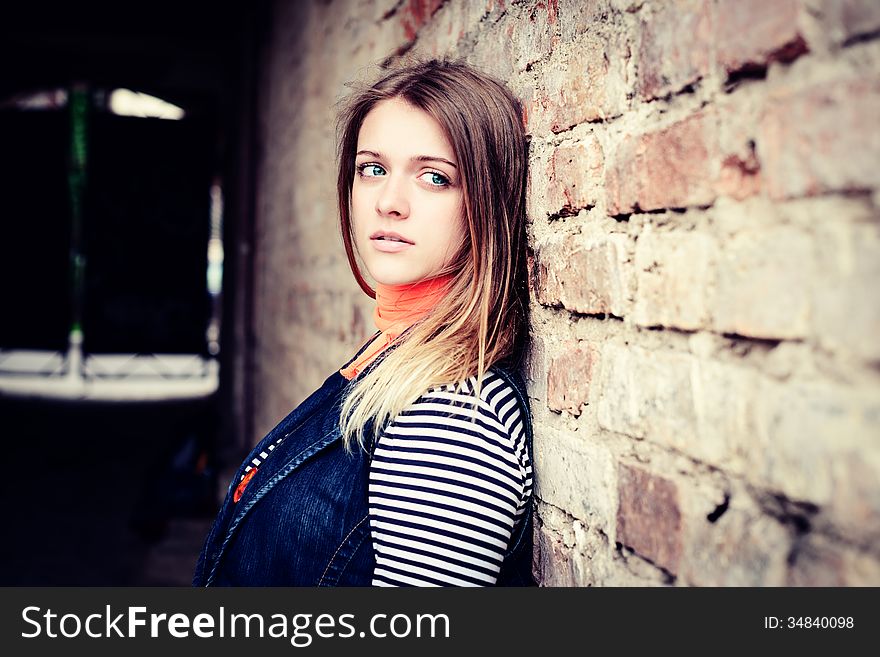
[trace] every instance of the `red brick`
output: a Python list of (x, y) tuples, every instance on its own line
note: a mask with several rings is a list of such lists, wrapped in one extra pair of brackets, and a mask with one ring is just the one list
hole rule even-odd
[(568, 216), (576, 214), (579, 210), (595, 206), (603, 173), (604, 159), (601, 146), (597, 140), (591, 137), (583, 142), (560, 146), (553, 153), (549, 166), (548, 210), (554, 215)]
[(712, 43), (711, 22), (708, 0), (675, 0), (659, 4), (656, 13), (642, 20), (640, 32), (641, 39), (638, 50), (638, 74), (637, 91), (640, 98), (648, 100), (674, 93), (706, 76), (710, 69), (710, 55)]
[(533, 563), (535, 581), (540, 585), (547, 587), (572, 587), (578, 585), (575, 575), (577, 557), (574, 550), (570, 547), (566, 546), (561, 536), (542, 525), (537, 524), (534, 533), (535, 555)]
[(760, 165), (753, 149), (744, 157), (734, 154), (727, 155), (721, 162), (721, 168), (716, 186), (718, 194), (738, 200), (742, 200), (758, 194), (762, 187), (762, 181), (760, 173)]
[(580, 235), (569, 236), (557, 241), (539, 247), (536, 257), (536, 290), (539, 303), (546, 305), (560, 305), (572, 311), (587, 314), (610, 314), (621, 317), (625, 315), (631, 296), (631, 270), (626, 266), (626, 237), (618, 234), (590, 240)]
[(410, 41), (414, 39), (421, 28), (442, 5), (444, 4), (445, 0), (407, 0), (402, 10), (398, 10), (399, 19), (403, 28), (406, 39)]
[(682, 551), (682, 517), (678, 488), (674, 482), (635, 466), (620, 463), (618, 488), (619, 504), (617, 518), (617, 540), (651, 562), (672, 573), (677, 573)]
[(755, 100), (755, 95), (745, 92), (725, 95), (713, 104), (712, 112), (719, 118), (717, 131), (720, 165), (716, 188), (719, 195), (739, 200), (758, 195), (763, 189), (761, 164), (756, 151), (757, 133), (761, 107)]
[(635, 211), (710, 205), (716, 199), (717, 163), (719, 157), (713, 115), (701, 113), (687, 118), (664, 129), (640, 135), (628, 135), (609, 159), (614, 161), (606, 170), (607, 211), (612, 215), (625, 214)]
[(812, 87), (806, 90), (771, 96), (762, 117), (759, 130), (758, 153), (768, 194), (775, 200), (814, 195), (838, 191), (860, 191), (876, 189), (880, 184), (880, 133), (877, 129), (877, 118), (880, 114), (880, 78), (875, 77)]
[(548, 368), (547, 379), (547, 404), (552, 410), (567, 411), (575, 416), (580, 416), (581, 407), (589, 402), (589, 392), (594, 366), (598, 360), (596, 350), (581, 342), (571, 342), (566, 344), (562, 350), (552, 358)]
[(729, 74), (747, 70), (758, 70), (766, 68), (773, 61), (791, 61), (809, 51), (799, 23), (799, 3), (795, 0), (722, 0), (717, 6), (716, 15), (717, 55), (719, 63)]

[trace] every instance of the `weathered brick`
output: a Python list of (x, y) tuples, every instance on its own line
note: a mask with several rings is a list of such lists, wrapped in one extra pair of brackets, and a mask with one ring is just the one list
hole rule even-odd
[(533, 142), (530, 154), (527, 187), (527, 215), (533, 221), (543, 219), (553, 214), (550, 204), (548, 191), (551, 183), (549, 178), (550, 170), (550, 160), (553, 152), (548, 148), (536, 148)]
[(630, 548), (619, 543), (615, 545), (615, 550), (612, 554), (614, 569), (612, 578), (602, 584), (622, 587), (667, 586), (669, 582), (668, 574), (663, 568), (656, 565)]
[(580, 560), (574, 548), (565, 544), (561, 536), (544, 526), (537, 525), (534, 534), (535, 555), (533, 563), (533, 573), (536, 581), (540, 586), (549, 587), (575, 587), (583, 585), (579, 576), (578, 567)]
[(625, 106), (627, 85), (625, 69), (626, 45), (619, 43), (618, 37), (607, 41), (589, 38), (558, 54), (554, 53), (543, 67), (531, 101), (527, 129), (530, 134), (539, 135), (562, 132), (580, 124), (608, 118), (620, 114)]
[(393, 18), (399, 21), (403, 27), (405, 36), (409, 40), (413, 40), (416, 36), (423, 25), (430, 20), (433, 14), (444, 4), (445, 0), (405, 0), (404, 4), (396, 10)]
[(631, 272), (627, 260), (627, 236), (620, 234), (590, 236), (584, 235), (555, 236), (537, 247), (536, 259), (537, 299), (544, 305), (561, 305), (571, 311), (587, 314), (611, 314), (622, 317), (626, 313), (631, 295)]
[(635, 253), (635, 265), (637, 281), (635, 302), (633, 312), (633, 322), (645, 326), (668, 326), (688, 330), (703, 328), (708, 324), (706, 289), (712, 263), (718, 250), (715, 240), (707, 234), (692, 232), (687, 233), (646, 231), (639, 235)]
[(415, 53), (425, 53), (430, 56), (449, 56), (454, 57), (466, 50), (465, 43), (472, 38), (479, 38), (482, 47), (467, 53), (467, 61), (504, 79), (509, 78), (514, 69), (512, 44), (509, 38), (503, 38), (505, 26), (497, 24), (499, 18), (507, 11), (502, 2), (452, 2), (446, 1), (419, 33), (413, 49)]
[(761, 119), (758, 152), (762, 165), (769, 195), (776, 200), (840, 191), (870, 190), (880, 186), (880, 132), (875, 128), (880, 114), (880, 77), (821, 85), (798, 92), (783, 92), (771, 96)]
[(785, 384), (763, 379), (754, 391), (755, 420), (754, 449), (748, 476), (754, 484), (782, 494), (790, 500), (812, 504), (819, 510), (813, 522), (826, 525), (856, 541), (870, 544), (880, 540), (880, 439), (880, 390), (830, 384), (789, 382)]
[(763, 181), (760, 161), (756, 150), (757, 135), (762, 100), (766, 94), (761, 85), (749, 85), (732, 93), (716, 97), (713, 103), (713, 111), (718, 118), (717, 129), (717, 138), (720, 162), (720, 169), (715, 187), (719, 196), (741, 200), (759, 195), (763, 188)]
[[(316, 42), (319, 38), (321, 44), (336, 42), (340, 44), (338, 48), (350, 50), (352, 58), (356, 61), (372, 64), (380, 62), (405, 50), (409, 47), (412, 41), (407, 38), (405, 24), (392, 15), (371, 24), (364, 21), (365, 25), (371, 25), (372, 29), (366, 30), (362, 39), (353, 39), (345, 32), (333, 39), (323, 34), (319, 37), (315, 36)], [(327, 82), (325, 77), (317, 72), (326, 70), (323, 63), (314, 67), (314, 80), (311, 84), (326, 86)], [(320, 97), (322, 90), (315, 90), (312, 95)], [(295, 106), (296, 95), (291, 97), (291, 105)], [(296, 53), (298, 49), (294, 46), (289, 48), (292, 53)], [(292, 65), (300, 66), (299, 60), (293, 60)], [(302, 87), (293, 91), (302, 94)], [(310, 48), (318, 48), (323, 46), (313, 45)], [(330, 21), (331, 24), (339, 21)], [(317, 113), (315, 118), (321, 115)]]
[[(723, 511), (715, 507), (718, 501), (702, 498), (697, 491), (689, 491), (688, 503), (689, 507), (685, 522), (685, 538), (680, 572), (683, 582), (689, 585), (718, 587), (743, 586), (763, 587), (785, 585), (787, 573), (787, 558), (791, 545), (791, 534), (779, 521), (763, 514), (752, 505), (737, 506), (738, 496), (728, 500), (729, 508)], [(715, 520), (709, 520), (710, 514)]]
[(564, 433), (544, 427), (534, 442), (535, 471), (542, 474), (536, 480), (536, 494), (539, 499), (602, 531), (607, 535), (611, 535), (614, 516), (613, 496), (616, 489), (616, 481), (613, 457), (607, 448), (598, 443), (572, 433)]
[(412, 49), (413, 55), (425, 57), (442, 57), (455, 52), (457, 46), (465, 36), (468, 26), (465, 21), (465, 16), (461, 8), (463, 3), (451, 3), (447, 2), (434, 16), (432, 20), (422, 29)]
[(813, 323), (815, 332), (823, 346), (836, 352), (847, 352), (874, 362), (880, 362), (880, 299), (877, 292), (880, 281), (880, 227), (876, 224), (860, 224), (856, 225), (828, 223), (817, 227), (817, 242), (823, 245), (818, 254), (818, 270), (823, 274), (817, 278), (813, 299)]
[(813, 242), (807, 234), (794, 227), (780, 226), (773, 228), (741, 231), (727, 240), (716, 262), (716, 284), (712, 308), (713, 324), (718, 331), (759, 338), (774, 339), (803, 338), (809, 334), (811, 306), (810, 295), (812, 280), (820, 273), (816, 270)]
[(795, 0), (777, 0), (770, 2), (763, 0), (721, 0), (716, 6), (716, 21), (717, 55), (719, 63), (728, 74), (764, 69), (773, 61), (789, 62), (809, 51), (800, 22), (800, 4)]
[(749, 148), (744, 156), (734, 153), (727, 154), (721, 162), (721, 169), (715, 187), (718, 194), (738, 200), (742, 200), (757, 195), (761, 189), (762, 180), (760, 174), (760, 165), (753, 148)]
[(580, 415), (582, 406), (589, 403), (589, 396), (594, 367), (598, 359), (598, 355), (594, 347), (582, 342), (568, 342), (551, 358), (547, 373), (547, 404), (550, 409), (560, 411), (567, 411), (576, 417)]
[(609, 14), (607, 0), (557, 0), (557, 14), (560, 26), (560, 35), (563, 43), (570, 42), (578, 36), (589, 31), (595, 32), (598, 28), (607, 26), (612, 18)]
[(606, 188), (608, 212), (612, 215), (626, 214), (636, 211), (711, 205), (716, 196), (715, 186), (718, 175), (718, 153), (713, 114), (699, 113), (660, 130), (639, 135), (627, 135), (608, 158), (611, 162), (606, 169)]
[[(876, 546), (880, 540), (880, 458), (880, 440), (875, 438), (872, 445), (867, 442), (851, 446), (845, 453), (833, 453), (832, 476), (833, 488), (831, 502), (816, 519), (816, 524), (829, 527), (836, 533), (851, 537), (863, 546)], [(876, 390), (873, 405), (863, 409), (855, 408), (854, 411), (873, 415), (873, 421), (866, 417), (862, 424), (870, 426), (875, 436), (880, 435), (880, 395)]]
[(792, 561), (786, 586), (831, 587), (860, 586), (880, 586), (880, 557), (839, 544), (826, 537), (812, 533), (798, 543), (792, 557)]
[(742, 474), (748, 469), (753, 458), (755, 426), (753, 393), (757, 385), (758, 375), (754, 370), (741, 366), (695, 357), (691, 362), (691, 387), (696, 423), (696, 436), (694, 440), (681, 441), (675, 448), (705, 463), (735, 474)]
[(556, 0), (541, 1), (520, 5), (522, 11), (515, 13), (510, 10), (502, 22), (504, 26), (504, 37), (511, 43), (515, 70), (521, 71), (550, 54), (559, 45), (559, 29)]
[(586, 526), (579, 520), (572, 518), (563, 511), (549, 505), (538, 503), (535, 527), (535, 549), (534, 571), (537, 583), (542, 586), (557, 586), (576, 587), (602, 585), (609, 577), (610, 571), (609, 547), (605, 536)]
[[(513, 67), (512, 46), (510, 41), (498, 36), (501, 28), (494, 26), (486, 35), (487, 40), (490, 40), (486, 47), (472, 51), (466, 56), (466, 61), (480, 70), (484, 71), (502, 80), (509, 81), (515, 72)], [(453, 55), (461, 50), (461, 47), (449, 49), (449, 53)], [(531, 96), (525, 96), (513, 90), (515, 95), (523, 100)], [(524, 108), (528, 106), (528, 102), (524, 100)]]
[(600, 427), (636, 438), (642, 438), (683, 451), (696, 440), (696, 421), (693, 398), (692, 377), (693, 357), (687, 354), (679, 354), (656, 350), (652, 351), (638, 347), (607, 344), (602, 349), (598, 388), (601, 392), (597, 409), (597, 419)]
[(618, 469), (618, 491), (619, 505), (617, 515), (617, 540), (653, 563), (672, 573), (677, 573), (682, 551), (682, 517), (678, 488), (674, 481), (652, 473), (640, 467), (621, 463)]
[(532, 334), (529, 340), (523, 371), (523, 377), (526, 384), (529, 396), (534, 399), (547, 400), (547, 368), (544, 341), (540, 335)]
[(566, 216), (577, 214), (579, 210), (595, 206), (597, 202), (603, 174), (604, 160), (601, 146), (595, 137), (591, 136), (578, 143), (561, 145), (555, 149), (550, 159), (548, 177), (549, 182), (547, 203), (551, 213)]
[(820, 6), (821, 13), (833, 41), (837, 43), (847, 43), (859, 38), (868, 36), (880, 31), (880, 4), (873, 0), (824, 0)]
[(708, 0), (675, 0), (657, 4), (655, 13), (642, 19), (640, 27), (640, 42), (638, 50), (638, 72), (637, 91), (640, 98), (647, 100), (661, 97), (676, 92), (708, 75), (710, 68), (710, 56), (713, 38), (710, 6)]

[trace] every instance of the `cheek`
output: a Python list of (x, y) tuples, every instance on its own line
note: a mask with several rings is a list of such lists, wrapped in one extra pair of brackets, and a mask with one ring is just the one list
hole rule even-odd
[(360, 208), (362, 204), (362, 195), (360, 192), (357, 183), (352, 187), (350, 200), (352, 219), (355, 222), (360, 213)]
[(466, 227), (462, 225), (456, 235), (457, 239), (453, 246), (455, 254), (456, 253), (463, 249), (467, 251), (467, 244), (469, 244), (469, 238)]
[(453, 258), (468, 241), (467, 232), (467, 227), (463, 219), (459, 218), (459, 220), (448, 225), (444, 231), (443, 239), (438, 239), (438, 243), (444, 243), (444, 256), (448, 259)]
[(456, 207), (455, 213), (456, 219), (453, 223), (451, 230), (452, 235), (454, 235), (452, 240), (453, 246), (457, 247), (464, 243), (469, 239), (469, 233), (466, 219), (464, 215), (464, 205), (460, 200)]
[(351, 223), (356, 235), (363, 224), (363, 220), (365, 216), (365, 202), (364, 194), (359, 192), (356, 184), (352, 190), (351, 199)]

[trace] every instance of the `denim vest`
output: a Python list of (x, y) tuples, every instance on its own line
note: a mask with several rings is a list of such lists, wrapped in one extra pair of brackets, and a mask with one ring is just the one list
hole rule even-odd
[[(288, 415), (256, 445), (235, 474), (200, 555), (192, 585), (196, 586), (370, 586), (375, 565), (368, 515), (368, 479), (371, 454), (355, 445), (350, 453), (344, 449), (339, 428), (340, 408), (346, 386), (352, 383), (336, 371), (320, 387)], [(533, 586), (531, 571), (532, 551), (532, 499), (519, 525), (515, 527), (497, 580), (499, 586)], [(528, 452), (532, 458), (531, 416), (524, 385), (518, 374), (497, 365), (490, 368), (513, 386), (524, 421)], [(284, 435), (284, 441), (263, 461), (236, 504), (232, 495), (248, 463)], [(387, 350), (363, 371), (373, 368), (384, 356)], [(365, 344), (346, 366), (364, 350)]]

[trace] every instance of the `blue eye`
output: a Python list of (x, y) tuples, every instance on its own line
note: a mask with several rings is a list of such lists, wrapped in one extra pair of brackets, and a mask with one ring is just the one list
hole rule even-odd
[(364, 163), (366, 164), (361, 164), (356, 167), (359, 174), (364, 177), (375, 177), (383, 175), (385, 172), (381, 166), (371, 163)]
[(450, 180), (441, 174), (436, 172), (429, 172), (424, 173), (423, 176), (428, 176), (428, 181), (432, 186), (441, 187), (445, 187), (450, 185)]

